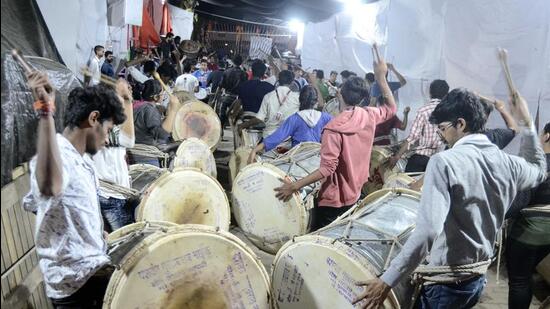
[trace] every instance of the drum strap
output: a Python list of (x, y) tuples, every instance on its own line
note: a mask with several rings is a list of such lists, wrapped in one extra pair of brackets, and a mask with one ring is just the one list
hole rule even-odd
[(491, 259), (488, 260), (470, 264), (450, 266), (436, 266), (420, 265), (414, 272), (412, 276), (412, 280), (414, 287), (414, 291), (410, 308), (413, 308), (417, 300), (424, 285), (437, 284), (454, 284), (466, 281), (486, 273), (491, 262)]

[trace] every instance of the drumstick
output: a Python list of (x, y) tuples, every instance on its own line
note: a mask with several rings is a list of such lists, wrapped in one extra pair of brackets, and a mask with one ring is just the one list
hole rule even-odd
[(373, 47), (374, 57), (372, 58), (375, 58), (376, 62), (380, 62), (381, 57), (380, 56), (377, 44), (375, 43), (374, 42)]
[(165, 83), (163, 82), (158, 73), (158, 72), (154, 71), (156, 72), (153, 72), (153, 75), (155, 79), (159, 81), (164, 91), (169, 92), (169, 90)]
[[(117, 81), (113, 78), (109, 76), (102, 74), (100, 76), (100, 82), (112, 87), (115, 88), (116, 86)], [(81, 69), (81, 72), (84, 76), (93, 77), (92, 73), (85, 67)]]
[[(509, 68), (507, 56), (507, 52), (505, 49), (499, 48), (498, 52), (499, 60), (502, 66), (505, 76), (509, 92), (511, 98), (515, 98), (517, 95), (517, 90), (513, 82)], [(513, 99), (512, 100), (513, 105), (515, 101), (514, 99)]]
[(13, 58), (15, 59), (18, 64), (22, 67), (26, 74), (28, 74), (34, 71), (34, 70), (27, 62), (21, 52), (17, 49), (12, 49), (11, 53)]

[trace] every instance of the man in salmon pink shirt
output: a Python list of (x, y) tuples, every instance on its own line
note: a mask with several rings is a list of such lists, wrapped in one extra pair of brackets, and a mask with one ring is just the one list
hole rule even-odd
[(368, 180), (370, 160), (376, 126), (394, 116), (396, 111), (395, 101), (385, 76), (388, 70), (385, 62), (378, 56), (374, 63), (375, 77), (380, 87), (386, 103), (378, 107), (360, 107), (362, 102), (369, 99), (368, 89), (364, 80), (358, 77), (352, 77), (343, 84), (339, 98), (341, 113), (326, 125), (323, 131), (321, 141), (321, 161), (319, 169), (305, 177), (295, 182), (284, 180), (284, 184), (280, 187), (275, 189), (277, 198), (285, 201), (303, 187), (318, 181), (322, 181), (317, 203), (313, 213), (312, 229), (315, 230), (327, 225), (350, 208), (357, 202), (363, 185)]

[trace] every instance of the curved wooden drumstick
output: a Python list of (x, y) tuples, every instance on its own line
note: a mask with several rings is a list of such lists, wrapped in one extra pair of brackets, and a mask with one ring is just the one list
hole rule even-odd
[(26, 74), (28, 74), (34, 71), (34, 70), (28, 63), (25, 59), (20, 50), (16, 49), (12, 49), (11, 54), (12, 56), (21, 67), (22, 67)]
[(375, 42), (372, 47), (373, 51), (373, 58), (376, 62), (380, 62), (381, 59), (377, 44)]
[[(102, 74), (100, 76), (100, 82), (112, 87), (115, 88), (116, 86), (117, 81), (109, 76)], [(93, 74), (85, 67), (84, 66), (81, 70), (81, 73), (85, 76), (89, 77), (93, 77)]]
[[(505, 49), (499, 48), (498, 51), (498, 57), (504, 71), (507, 84), (509, 92), (511, 98), (518, 96), (518, 93), (512, 79), (508, 63), (507, 55), (507, 51)], [(515, 100), (512, 100), (512, 103), (515, 104)]]
[(152, 73), (154, 74), (152, 74), (155, 79), (159, 81), (164, 91), (169, 92), (169, 90), (165, 83), (164, 83), (160, 77), (160, 76), (156, 71)]

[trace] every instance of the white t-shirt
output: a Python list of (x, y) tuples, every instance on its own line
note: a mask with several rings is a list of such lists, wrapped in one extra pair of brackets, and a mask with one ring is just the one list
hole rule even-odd
[(299, 93), (291, 91), (288, 86), (279, 86), (273, 91), (265, 95), (259, 110), (255, 117), (265, 122), (266, 126), (263, 132), (263, 136), (268, 136), (274, 132), (287, 118), (299, 110)]
[(195, 88), (199, 86), (199, 82), (197, 78), (191, 74), (187, 73), (178, 77), (175, 82), (174, 90), (177, 91), (186, 91), (192, 94), (196, 93), (194, 92)]
[[(97, 174), (99, 179), (111, 182), (123, 187), (130, 188), (130, 181), (127, 163), (125, 159), (126, 153), (126, 148), (133, 148), (135, 140), (128, 137), (119, 127), (115, 127), (112, 133), (115, 137), (112, 146), (105, 147), (92, 157), (96, 168)], [(100, 188), (99, 195), (105, 198), (109, 198), (126, 199), (122, 194)]]
[(98, 85), (100, 82), (101, 73), (100, 69), (101, 61), (97, 56), (93, 56), (89, 63), (89, 68), (88, 68), (91, 75), (91, 77), (90, 81), (88, 85), (91, 86)]

